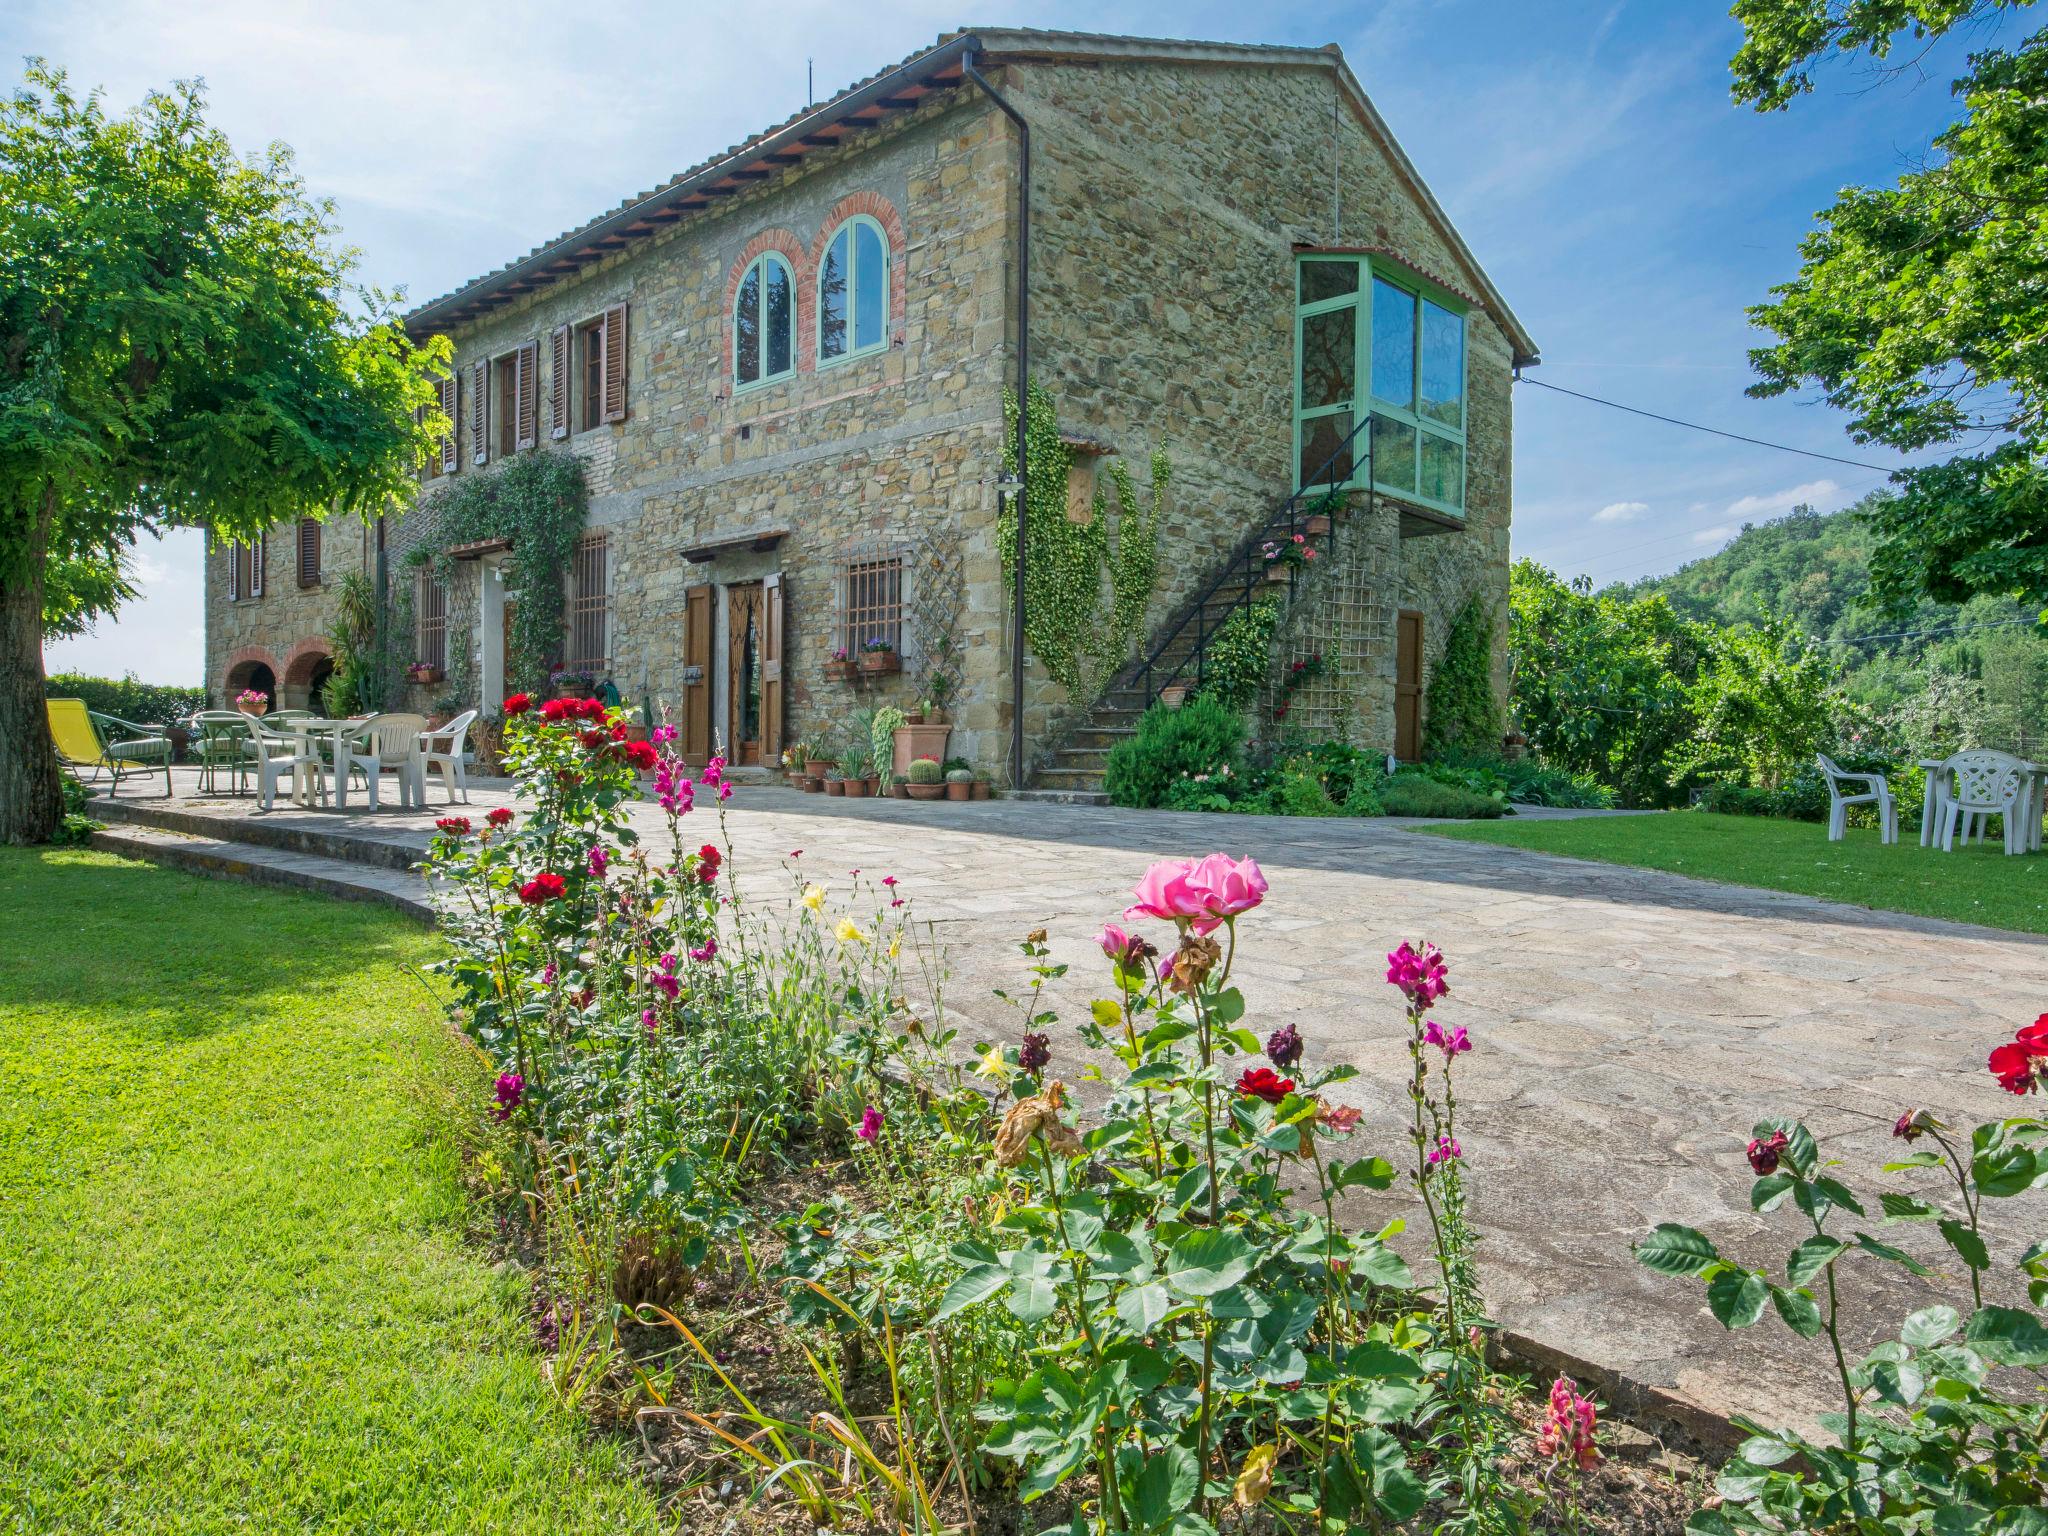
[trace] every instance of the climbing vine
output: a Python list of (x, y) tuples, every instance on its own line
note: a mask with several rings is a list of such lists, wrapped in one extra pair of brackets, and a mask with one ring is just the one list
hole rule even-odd
[[(1089, 522), (1077, 524), (1066, 516), (1068, 481), (1074, 455), (1062, 438), (1050, 392), (1032, 385), (1025, 429), (1029, 460), (1022, 500), (1028, 514), (1025, 633), (1027, 643), (1052, 678), (1079, 699), (1092, 699), (1137, 643), (1156, 581), (1158, 523), (1170, 477), (1170, 463), (1163, 448), (1152, 455), (1150, 504), (1142, 509), (1129, 471), (1119, 460), (1108, 471), (1118, 511), (1115, 545), (1109, 543), (1108, 494), (1098, 485)], [(1013, 590), (1017, 534), (1015, 500), (999, 518), (998, 539), (1006, 594)], [(1005, 468), (1016, 474), (1015, 434), (1018, 406), (1014, 390), (1005, 393)], [(1102, 618), (1105, 565), (1110, 588), (1107, 623)]]
[(1257, 695), (1269, 672), (1272, 640), (1281, 616), (1281, 604), (1267, 597), (1235, 609), (1224, 622), (1208, 646), (1203, 666), (1203, 688), (1233, 708), (1244, 709)]
[(565, 576), (587, 518), (588, 494), (581, 460), (567, 454), (537, 452), (518, 455), (492, 473), (461, 477), (437, 498), (439, 551), (432, 559), (444, 584), (453, 582), (454, 562), (447, 549), (488, 539), (508, 539), (511, 545), (507, 580), (520, 594), (510, 629), (506, 670), (508, 687), (530, 691), (543, 690), (564, 642)]
[(1485, 752), (1498, 750), (1502, 733), (1500, 705), (1493, 686), (1493, 623), (1488, 609), (1476, 595), (1465, 604), (1454, 620), (1429, 685), (1423, 742), (1425, 757), (1453, 748)]

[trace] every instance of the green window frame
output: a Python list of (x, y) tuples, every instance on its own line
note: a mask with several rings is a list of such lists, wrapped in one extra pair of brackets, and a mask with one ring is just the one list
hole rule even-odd
[(734, 292), (732, 319), (734, 385), (736, 393), (754, 389), (790, 377), (796, 370), (796, 278), (790, 263), (779, 252), (765, 252), (750, 264)]
[(1455, 295), (1382, 257), (1304, 253), (1296, 261), (1293, 472), (1295, 487), (1337, 479), (1345, 489), (1365, 488), (1365, 459), (1358, 444), (1323, 467), (1369, 413), (1373, 490), (1457, 517), (1465, 516), (1469, 379), (1469, 306)]
[(825, 244), (817, 274), (816, 316), (818, 368), (834, 366), (888, 347), (892, 255), (887, 234), (878, 221), (867, 215), (852, 215), (839, 224)]

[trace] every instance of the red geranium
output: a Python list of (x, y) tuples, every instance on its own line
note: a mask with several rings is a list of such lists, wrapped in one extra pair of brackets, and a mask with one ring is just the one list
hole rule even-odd
[(506, 697), (501, 707), (506, 715), (515, 715), (527, 712), (531, 706), (531, 696), (527, 693), (521, 692)]
[(468, 817), (451, 816), (437, 819), (435, 825), (438, 831), (450, 837), (459, 838), (470, 833), (472, 827)]
[(519, 888), (520, 901), (531, 906), (538, 906), (560, 898), (565, 894), (566, 884), (563, 876), (549, 871), (543, 871)]
[(510, 808), (501, 806), (493, 809), (487, 813), (486, 820), (492, 827), (501, 828), (509, 824), (514, 818), (514, 813)]
[(1281, 1077), (1268, 1067), (1261, 1066), (1247, 1069), (1239, 1078), (1236, 1088), (1241, 1095), (1260, 1099), (1270, 1104), (1277, 1104), (1295, 1090), (1296, 1084), (1292, 1079)]

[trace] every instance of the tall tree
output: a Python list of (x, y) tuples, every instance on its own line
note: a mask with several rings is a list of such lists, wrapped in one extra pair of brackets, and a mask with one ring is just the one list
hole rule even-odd
[(298, 516), (373, 515), (410, 494), (415, 470), (442, 429), (432, 378), (446, 367), (446, 341), (414, 346), (396, 318), (395, 298), (349, 284), (355, 256), (334, 244), (331, 206), (308, 196), (283, 145), (244, 161), (205, 120), (203, 92), (193, 83), (152, 94), (128, 116), (108, 117), (96, 94), (79, 98), (60, 73), (32, 60), (21, 86), (0, 107), (0, 841), (43, 840), (61, 817), (58, 768), (43, 709), (42, 635), (120, 602), (120, 556), (138, 533), (186, 524), (237, 540)]
[[(1933, 140), (1933, 156), (1888, 188), (1847, 188), (1801, 244), (1801, 272), (1749, 314), (1779, 340), (1750, 354), (1760, 377), (1749, 393), (1769, 397), (1812, 385), (1850, 415), (1852, 435), (1906, 452), (1955, 443), (1968, 451), (1897, 476), (1898, 495), (1871, 504), (1873, 593), (1898, 608), (1925, 596), (1952, 603), (1985, 593), (2048, 605), (2048, 28), (2015, 45), (1975, 53), (1954, 88), (1963, 115)], [(1827, 55), (1865, 55), (1888, 67), (1900, 51), (2026, 8), (2033, 0), (1738, 0), (1732, 9), (1746, 36), (1732, 63), (1734, 97), (1763, 111), (1781, 109), (1812, 88), (1813, 70)]]

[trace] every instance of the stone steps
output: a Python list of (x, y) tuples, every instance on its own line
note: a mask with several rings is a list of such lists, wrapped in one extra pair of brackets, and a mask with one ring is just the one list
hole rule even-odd
[(427, 851), (428, 834), (364, 824), (363, 815), (344, 818), (337, 813), (332, 827), (319, 824), (323, 818), (300, 816), (285, 820), (257, 820), (245, 815), (212, 816), (145, 799), (120, 799), (100, 795), (89, 802), (88, 811), (94, 818), (112, 823), (234, 843), (260, 849), (360, 865), (397, 873), (408, 873)]
[[(201, 835), (127, 819), (93, 834), (94, 848), (195, 874), (384, 905), (427, 925), (436, 921), (425, 877), (368, 863)], [(95, 814), (105, 815), (103, 807), (94, 806)]]

